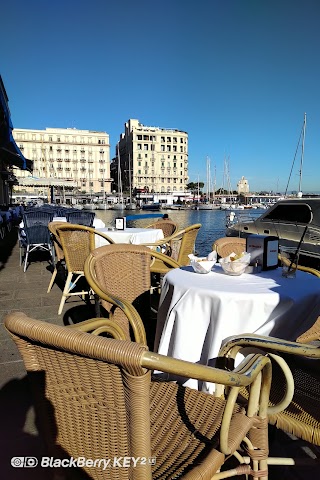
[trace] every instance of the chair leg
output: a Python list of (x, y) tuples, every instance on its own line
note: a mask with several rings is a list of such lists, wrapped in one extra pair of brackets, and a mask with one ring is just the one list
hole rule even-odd
[(58, 312), (58, 316), (59, 315), (61, 314), (67, 297), (70, 289), (70, 284), (72, 280), (72, 276), (73, 276), (72, 272), (69, 272), (67, 277), (62, 296)]
[(27, 245), (25, 256), (24, 268), (24, 272), (26, 272), (27, 264), (28, 257), (29, 251), (29, 245)]
[(57, 269), (56, 266), (52, 274), (52, 275), (48, 288), (47, 292), (48, 294), (51, 290), (55, 280), (57, 273)]

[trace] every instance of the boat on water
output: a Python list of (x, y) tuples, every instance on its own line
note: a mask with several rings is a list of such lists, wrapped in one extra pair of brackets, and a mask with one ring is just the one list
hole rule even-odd
[(110, 209), (115, 210), (120, 210), (118, 211), (122, 210), (121, 211), (125, 209), (125, 204), (121, 202), (119, 203), (115, 203), (111, 205)]
[(94, 205), (96, 205), (96, 210), (109, 210), (111, 207), (111, 205), (106, 202), (98, 202)]
[(126, 210), (130, 210), (132, 211), (137, 209), (137, 206), (135, 202), (133, 202), (132, 197), (132, 174), (131, 163), (131, 159), (130, 152), (128, 157), (129, 171), (129, 201), (130, 202), (126, 203), (125, 208)]
[(95, 204), (90, 202), (91, 203), (87, 203), (83, 204), (83, 210), (88, 210), (93, 211), (91, 210), (96, 210), (96, 206)]
[(263, 214), (256, 217), (250, 212), (236, 214), (227, 222), (226, 236), (237, 236), (246, 237), (251, 234), (268, 235), (279, 237), (279, 245), (292, 246), (300, 250), (299, 264), (320, 270), (320, 198), (289, 198), (279, 201), (269, 208)]
[(119, 142), (118, 141), (117, 148), (118, 167), (117, 170), (117, 184), (118, 188), (117, 201), (111, 205), (111, 209), (114, 210), (119, 210), (121, 211), (125, 209), (125, 203), (123, 195), (122, 176), (121, 171), (120, 150), (119, 146)]
[[(294, 159), (292, 165), (285, 193), (284, 198), (272, 205), (261, 215), (256, 218), (247, 213), (234, 212), (227, 221), (226, 236), (237, 236), (246, 237), (250, 234), (268, 235), (279, 237), (279, 246), (291, 246), (300, 251), (299, 264), (320, 270), (320, 197), (303, 197), (302, 190), (302, 170), (304, 158), (304, 148), (306, 128), (306, 114), (304, 114), (304, 119)], [(296, 197), (288, 197), (287, 194), (290, 179), (292, 174), (296, 156), (301, 143), (301, 155), (299, 173), (299, 183), (298, 192)]]
[[(213, 184), (211, 186), (211, 161), (209, 157), (207, 157), (206, 162), (207, 179), (206, 182), (206, 190), (205, 197), (206, 201), (196, 204), (197, 210), (217, 210), (221, 208), (220, 202), (217, 202), (215, 198), (216, 178), (216, 174), (215, 172)], [(198, 182), (198, 198), (200, 197), (199, 190), (199, 179)], [(210, 191), (212, 186), (212, 192)]]
[(126, 210), (136, 210), (137, 208), (137, 207), (136, 203), (132, 202), (130, 202), (126, 204), (125, 207)]
[(212, 203), (198, 203), (200, 204), (196, 206), (199, 207), (196, 209), (201, 210), (219, 210), (221, 209), (221, 205), (220, 204)]
[(141, 205), (141, 209), (143, 210), (158, 211), (161, 209), (161, 204), (159, 203), (148, 203)]

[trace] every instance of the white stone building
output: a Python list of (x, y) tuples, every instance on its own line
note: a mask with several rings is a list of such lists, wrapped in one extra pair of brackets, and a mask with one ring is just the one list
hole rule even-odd
[(249, 186), (248, 181), (243, 175), (239, 181), (238, 180), (237, 186), (237, 190), (239, 195), (249, 193)]
[(129, 191), (130, 187), (137, 192), (144, 192), (168, 194), (174, 194), (174, 196), (185, 195), (188, 178), (188, 133), (175, 129), (145, 126), (135, 119), (129, 119), (125, 124), (125, 132), (121, 134), (119, 143), (116, 148), (116, 156), (111, 165), (111, 175), (115, 180), (114, 188), (117, 187), (116, 183), (118, 166), (119, 162), (117, 157), (118, 147), (120, 154), (121, 175), (124, 191)]
[[(25, 157), (33, 161), (33, 176), (39, 178), (61, 180), (65, 186), (76, 184), (79, 192), (83, 192), (87, 194), (110, 193), (111, 189), (110, 166), (110, 152), (109, 135), (105, 132), (85, 130), (80, 130), (73, 128), (47, 128), (43, 130), (22, 129), (16, 128), (12, 132), (16, 142)], [(20, 179), (31, 175), (27, 172), (21, 172)], [(26, 191), (31, 191), (33, 187), (27, 187)]]

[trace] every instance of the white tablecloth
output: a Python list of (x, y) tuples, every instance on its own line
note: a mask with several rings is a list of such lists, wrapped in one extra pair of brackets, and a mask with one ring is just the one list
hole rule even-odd
[[(105, 227), (105, 223), (100, 219), (98, 218), (94, 218), (93, 225), (93, 227), (98, 228), (103, 228)], [(67, 218), (65, 217), (53, 217), (53, 221), (67, 222)], [(19, 225), (19, 227), (21, 230), (24, 226), (24, 224), (22, 220)]]
[[(155, 350), (162, 354), (203, 364), (214, 365), (222, 340), (229, 336), (244, 333), (255, 333), (293, 340), (313, 324), (320, 312), (320, 278), (298, 270), (296, 279), (289, 279), (282, 277), (280, 268), (255, 274), (244, 274), (240, 276), (231, 276), (224, 274), (220, 267), (216, 265), (214, 271), (207, 274), (195, 274), (190, 266), (172, 270), (164, 278), (158, 314)], [(199, 388), (196, 380), (190, 380), (184, 384), (194, 388)]]
[[(142, 243), (144, 244), (153, 243), (163, 238), (163, 232), (161, 229), (135, 228), (126, 228), (123, 230), (110, 230), (107, 228), (97, 228), (97, 230), (102, 232), (109, 236), (115, 243), (141, 244)], [(108, 243), (101, 237), (97, 236), (96, 241), (96, 247), (99, 247)]]

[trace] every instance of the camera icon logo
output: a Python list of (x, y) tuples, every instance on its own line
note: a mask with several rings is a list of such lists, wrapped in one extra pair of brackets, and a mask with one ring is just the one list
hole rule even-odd
[(19, 468), (33, 468), (37, 466), (38, 464), (38, 459), (35, 457), (12, 457), (11, 462), (12, 467)]

